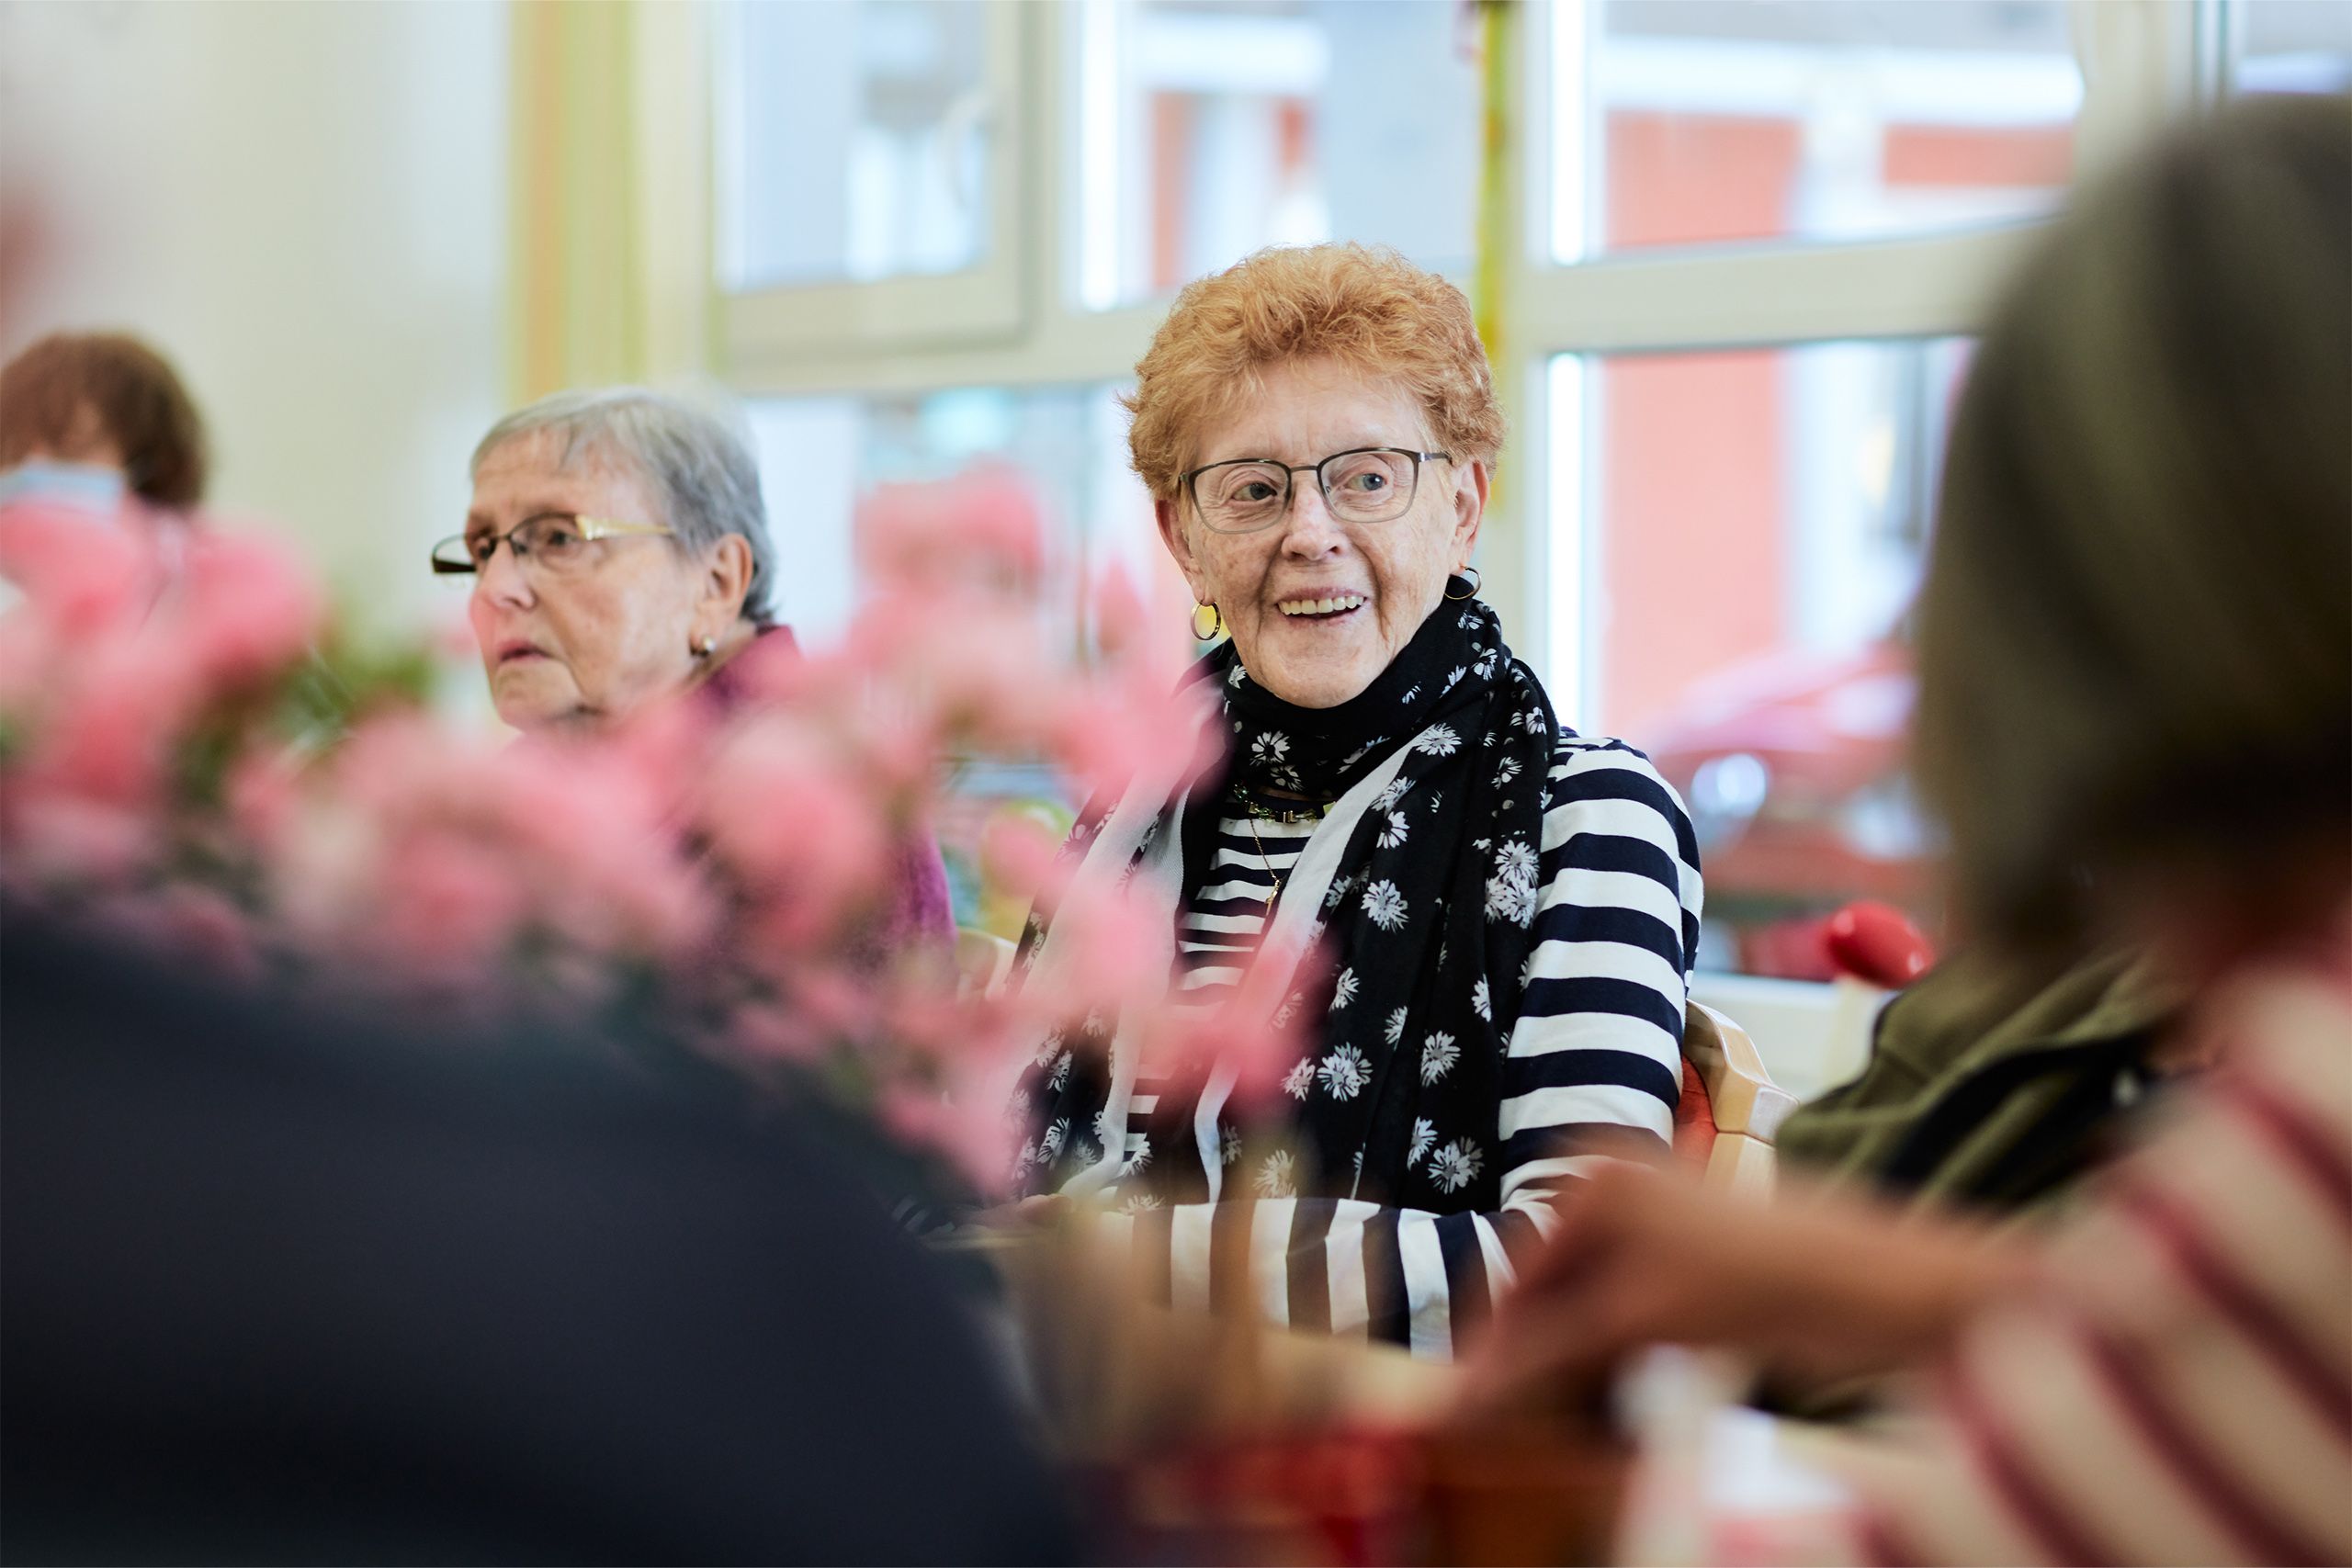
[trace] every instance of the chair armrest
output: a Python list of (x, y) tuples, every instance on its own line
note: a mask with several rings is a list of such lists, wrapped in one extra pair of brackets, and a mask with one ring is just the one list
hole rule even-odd
[(1701, 1002), (1687, 1003), (1683, 1052), (1706, 1087), (1716, 1126), (1720, 1133), (1744, 1134), (1769, 1145), (1798, 1100), (1772, 1081), (1750, 1036), (1726, 1016)]

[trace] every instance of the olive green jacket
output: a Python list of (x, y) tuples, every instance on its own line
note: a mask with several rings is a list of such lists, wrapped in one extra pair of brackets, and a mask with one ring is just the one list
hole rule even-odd
[(2115, 1134), (2149, 1082), (2148, 1052), (2181, 1005), (2182, 995), (2129, 953), (2109, 953), (2085, 962), (2053, 978), (2024, 979), (1971, 953), (1950, 959), (1894, 999), (1879, 1016), (1870, 1060), (1860, 1077), (1797, 1109), (1781, 1129), (1776, 1145), (1785, 1167), (1941, 1202), (2011, 1215), (2057, 1198), (2110, 1153)]

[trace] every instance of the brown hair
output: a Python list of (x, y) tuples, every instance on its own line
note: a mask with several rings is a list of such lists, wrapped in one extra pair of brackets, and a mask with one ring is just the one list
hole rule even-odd
[(1923, 788), (1951, 826), (1960, 908), (1993, 935), (2046, 954), (2080, 937), (2105, 897), (2152, 894), (2169, 907), (2197, 900), (2212, 930), (2256, 943), (2333, 910), (2352, 886), (2352, 103), (2317, 99), (2246, 101), (2186, 130), (2087, 194), (2035, 255), (1997, 310), (1975, 361), (1953, 431), (1919, 623), (1918, 762)]
[(39, 339), (0, 370), (0, 462), (15, 462), (38, 446), (61, 447), (74, 442), (84, 421), (92, 419), (122, 453), (130, 489), (151, 502), (174, 509), (191, 508), (203, 499), (209, 463), (205, 432), (194, 404), (168, 361), (139, 340), (124, 333), (60, 333)]
[(1423, 407), (1435, 442), (1459, 457), (1492, 464), (1505, 435), (1488, 363), (1467, 301), (1456, 287), (1387, 249), (1335, 243), (1260, 251), (1224, 272), (1197, 280), (1182, 290), (1136, 368), (1137, 389), (1123, 401), (1133, 416), (1129, 435), (1133, 466), (1157, 499), (1174, 500), (1178, 476), (1193, 463), (1204, 428), (1257, 390), (1261, 368), (1286, 361), (1327, 355), (1401, 387)]

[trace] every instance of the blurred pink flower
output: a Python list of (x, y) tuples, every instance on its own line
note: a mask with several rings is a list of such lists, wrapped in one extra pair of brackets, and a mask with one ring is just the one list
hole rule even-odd
[(1145, 900), (1130, 897), (1125, 887), (1073, 892), (1054, 913), (1055, 942), (1064, 955), (1046, 983), (1062, 986), (1064, 994), (1046, 998), (1059, 1003), (1073, 1018), (1093, 1010), (1108, 1014), (1136, 1008), (1155, 1009), (1164, 1001), (1173, 949), (1170, 924)]
[(720, 740), (703, 777), (697, 819), (714, 852), (749, 887), (767, 939), (805, 945), (841, 932), (854, 919), (876, 906), (888, 874), (890, 836), (861, 779), (842, 766), (824, 739), (791, 719), (773, 715), (738, 728)]
[(61, 886), (104, 887), (123, 884), (152, 863), (159, 848), (160, 835), (149, 811), (46, 789), (28, 781), (17, 781), (0, 793), (0, 863), (11, 886), (34, 890)]
[(200, 697), (189, 670), (164, 638), (143, 632), (95, 637), (51, 693), (27, 756), (26, 770), (47, 788), (125, 806), (155, 804), (173, 747)]
[(123, 624), (144, 613), (161, 579), (156, 552), (141, 521), (130, 512), (110, 519), (81, 510), (18, 501), (0, 507), (0, 574), (17, 584), (28, 601), (54, 621), (68, 637), (85, 635), (100, 626)]
[(859, 508), (857, 558), (864, 577), (888, 592), (919, 586), (959, 592), (1019, 594), (1034, 587), (1045, 563), (1043, 529), (1033, 491), (1014, 470), (1000, 465), (981, 465), (945, 483), (887, 485), (876, 490)]
[[(1065, 966), (1005, 995), (961, 998), (945, 958), (894, 942), (887, 915), (954, 759), (996, 756), (1054, 763), (1081, 797), (1121, 789), (1137, 771), (1193, 767), (1204, 697), (1171, 695), (1180, 661), (1123, 577), (1095, 585), (1093, 668), (1044, 638), (1049, 565), (1035, 501), (1009, 471), (981, 469), (947, 485), (886, 490), (863, 511), (859, 547), (872, 591), (838, 649), (801, 657), (778, 637), (755, 644), (730, 671), (733, 700), (661, 704), (597, 736), (492, 743), (413, 711), (378, 715), (302, 767), (277, 751), (256, 699), (322, 632), (322, 596), (291, 558), (260, 536), (197, 536), (167, 592), (145, 535), (33, 516), (0, 517), (0, 566), (28, 580), (28, 604), (0, 623), (0, 873), (14, 887), (68, 885), (102, 896), (122, 927), (235, 968), (281, 951), (352, 982), (488, 1010), (514, 996), (595, 1006), (651, 976), (654, 1014), (752, 1063), (794, 1063), (991, 1183), (1002, 1176), (1012, 1138), (1003, 1113), (1030, 1040), (1086, 1013), (1133, 1018), (1148, 1052), (1193, 1070), (1216, 1058), (1242, 1067), (1246, 1095), (1283, 1048), (1267, 997), (1230, 1015), (1183, 1019), (1164, 1010), (1170, 932), (1116, 889), (1091, 890), (1060, 918)], [(1034, 822), (1001, 819), (983, 832), (979, 856), (992, 881), (1066, 906), (1071, 859)], [(184, 790), (175, 765), (196, 733), (232, 743), (220, 800)], [(259, 869), (262, 912), (250, 920), (218, 888), (182, 877), (180, 864)], [(160, 891), (132, 893), (129, 883), (169, 869)]]
[(373, 889), (378, 902), (369, 928), (380, 944), (379, 953), (424, 978), (463, 982), (481, 978), (510, 959), (509, 948), (528, 912), (525, 891), (511, 874), (475, 840), (431, 828), (403, 835), (387, 846)]
[(1061, 840), (1033, 816), (1007, 807), (991, 814), (982, 829), (979, 849), (981, 874), (995, 886), (1017, 897), (1033, 898), (1046, 886), (1054, 870)]
[(94, 920), (103, 928), (163, 955), (201, 967), (206, 973), (229, 980), (250, 983), (263, 978), (266, 969), (257, 934), (249, 917), (219, 890), (181, 883), (138, 894), (119, 895), (94, 910)]
[(1202, 690), (1171, 691), (1149, 672), (1138, 672), (1099, 683), (1048, 716), (1047, 753), (1086, 797), (1119, 795), (1140, 771), (1167, 769), (1178, 776), (1190, 777), (1216, 762), (1223, 737), (1203, 723), (1214, 699)]
[(182, 589), (171, 604), (179, 623), (176, 635), (200, 682), (209, 688), (237, 685), (268, 674), (303, 656), (322, 627), (325, 603), (313, 578), (284, 547), (265, 539), (206, 533), (194, 534), (187, 547)]
[(877, 1107), (885, 1129), (902, 1141), (940, 1152), (982, 1194), (1000, 1195), (1007, 1189), (1006, 1174), (1021, 1134), (1007, 1121), (1004, 1098), (994, 1094), (994, 1085), (976, 1078), (967, 1084), (944, 1089), (922, 1084), (895, 1083), (885, 1089)]
[(283, 845), (301, 807), (300, 771), (294, 760), (284, 752), (251, 752), (237, 758), (229, 767), (223, 787), (230, 825), (245, 843), (266, 858), (276, 853)]

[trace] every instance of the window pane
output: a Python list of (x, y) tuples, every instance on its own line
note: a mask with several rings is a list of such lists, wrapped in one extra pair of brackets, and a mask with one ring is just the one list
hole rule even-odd
[[(1700, 830), (1708, 886), (1708, 965), (1799, 977), (1826, 977), (1819, 919), (1852, 898), (1893, 901), (1933, 930), (1923, 829), (1901, 766), (1911, 683), (1898, 636), (1920, 572), (1945, 432), (1971, 345), (1951, 339), (1555, 361), (1555, 378), (1575, 384), (1555, 403), (1555, 461), (1581, 480), (1555, 491), (1554, 547), (1583, 564), (1585, 624), (1569, 623), (1553, 662), (1554, 695), (1578, 728), (1619, 736), (1650, 752), (1689, 802)], [(1705, 461), (1692, 461), (1691, 431), (1704, 430)]]
[(1083, 303), (1100, 309), (1162, 296), (1266, 244), (1346, 239), (1393, 245), (1426, 266), (1462, 274), (1473, 255), (1479, 87), (1467, 9), (1455, 0), (1092, 0), (1082, 11), (1080, 74)]
[(2082, 79), (2071, 51), (2064, 0), (1599, 0), (1555, 14), (1554, 252), (1563, 263), (1610, 251), (1792, 237), (1831, 240), (1923, 231), (2030, 216), (2053, 208), (2068, 177)]
[(726, 7), (718, 67), (719, 284), (729, 290), (955, 272), (974, 265), (988, 251), (991, 165), (990, 85), (986, 77), (989, 7), (959, 0), (829, 0), (824, 4), (763, 4), (748, 1)]
[(2352, 6), (2342, 0), (2243, 0), (2239, 58), (2235, 69), (2235, 83), (2240, 91), (2262, 93), (2338, 93), (2352, 89)]

